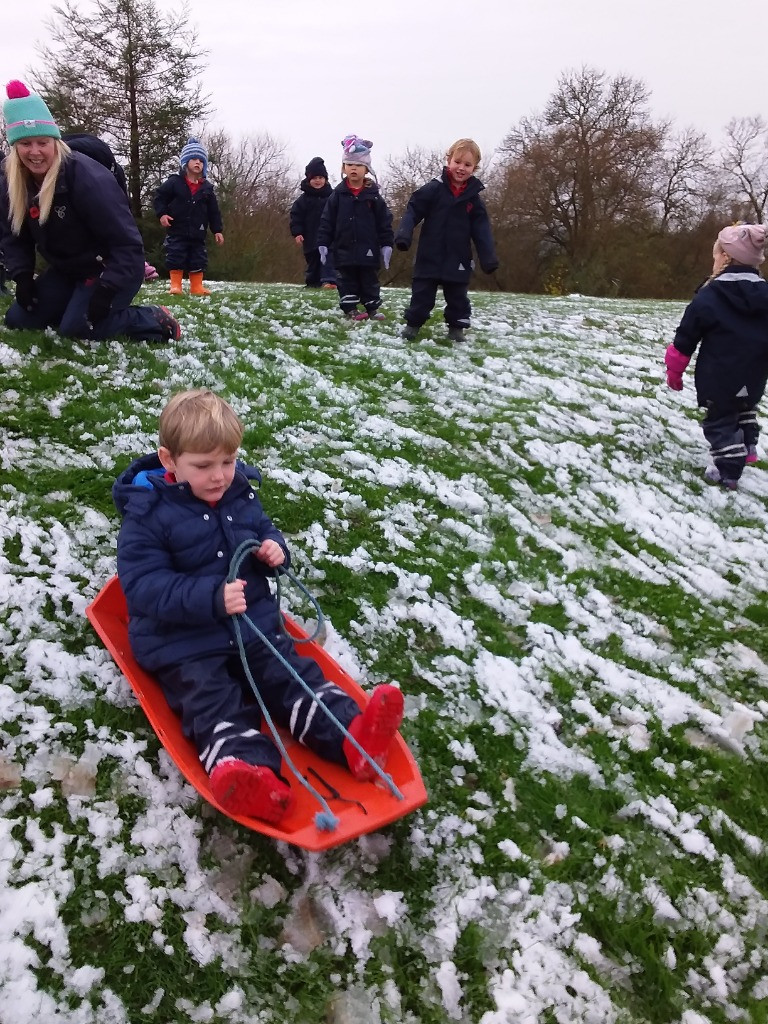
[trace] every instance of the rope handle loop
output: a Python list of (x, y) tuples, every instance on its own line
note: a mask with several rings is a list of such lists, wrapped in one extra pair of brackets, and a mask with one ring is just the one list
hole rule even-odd
[[(233, 617), (238, 649), (245, 673), (273, 739), (290, 771), (305, 789), (315, 798), (323, 809), (315, 815), (315, 823), (320, 830), (334, 831), (339, 823), (326, 800), (297, 768), (291, 759), (260, 693), (249, 667), (242, 633), (241, 620), (255, 633), (308, 694), (320, 710), (330, 719), (368, 763), (397, 799), (404, 800), (403, 795), (390, 775), (381, 769), (311, 688), (273, 645), (267, 636), (244, 613)], [(288, 570), (278, 566), (274, 573), (277, 583), (276, 599), (280, 629), (294, 643), (307, 643), (313, 641), (319, 634), (325, 618), (316, 599), (305, 586)], [(308, 637), (300, 640), (291, 636), (285, 628), (280, 607), (281, 592), (280, 575), (285, 576), (301, 590), (310, 601), (315, 609), (318, 621), (315, 631)], [(244, 541), (238, 546), (232, 557), (226, 582), (235, 582), (241, 564), (248, 554), (260, 546), (260, 541), (256, 538)]]

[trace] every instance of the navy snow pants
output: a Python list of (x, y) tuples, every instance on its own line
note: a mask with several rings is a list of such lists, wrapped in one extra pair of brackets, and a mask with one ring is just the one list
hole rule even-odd
[[(209, 775), (217, 762), (227, 757), (233, 757), (254, 765), (265, 765), (280, 775), (281, 756), (266, 725), (262, 733), (261, 713), (244, 671), (239, 652), (194, 660), (159, 670), (155, 674), (170, 706), (181, 718), (184, 734), (195, 743), (202, 764)], [(342, 747), (344, 735), (259, 638), (245, 647), (249, 667), (267, 709), (276, 724), (287, 729), (293, 738), (326, 760), (346, 765)], [(316, 661), (299, 655), (287, 636), (267, 634), (271, 642), (345, 728), (361, 711), (355, 701), (333, 683), (326, 681)]]
[(163, 244), (167, 270), (181, 270), (187, 272), (193, 272), (206, 271), (208, 264), (207, 249), (204, 238), (192, 239), (182, 236), (167, 234)]
[(114, 296), (110, 312), (106, 318), (91, 328), (87, 320), (87, 308), (97, 280), (75, 281), (53, 268), (48, 268), (35, 280), (37, 305), (30, 313), (14, 301), (5, 314), (5, 325), (11, 329), (41, 329), (52, 327), (63, 336), (84, 339), (103, 340), (121, 336), (131, 339), (159, 342), (167, 339), (167, 331), (162, 328), (156, 317), (157, 306), (130, 306), (143, 282), (143, 268), (137, 269), (136, 280), (118, 291)]
[(321, 264), (319, 251), (315, 249), (304, 253), (306, 263), (305, 282), (308, 287), (319, 287), (323, 284), (337, 284), (337, 276), (334, 266), (331, 251), (328, 252), (325, 264)]
[(342, 310), (347, 314), (354, 313), (360, 302), (369, 314), (374, 314), (381, 304), (380, 286), (377, 269), (373, 267), (349, 266), (338, 267), (338, 277), (339, 303)]
[(417, 330), (428, 320), (436, 302), (437, 290), (441, 285), (446, 303), (444, 318), (449, 327), (466, 328), (470, 326), (471, 306), (468, 295), (468, 284), (458, 282), (441, 282), (435, 279), (425, 278), (414, 278), (412, 282), (412, 291), (410, 304), (404, 313), (405, 322)]
[(701, 424), (704, 436), (710, 447), (710, 454), (722, 479), (738, 480), (744, 470), (748, 446), (757, 444), (759, 433), (759, 426), (757, 422), (756, 405), (745, 407), (745, 403), (736, 398), (732, 401), (709, 406), (706, 415)]

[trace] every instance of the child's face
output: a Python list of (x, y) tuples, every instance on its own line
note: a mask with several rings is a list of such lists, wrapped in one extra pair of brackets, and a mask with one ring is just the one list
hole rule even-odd
[(203, 161), (198, 158), (192, 158), (187, 162), (186, 169), (190, 177), (200, 177), (203, 172)]
[(221, 499), (233, 481), (236, 467), (236, 453), (227, 452), (220, 448), (208, 453), (185, 452), (174, 457), (167, 448), (160, 447), (158, 454), (161, 462), (166, 470), (174, 475), (178, 483), (188, 483), (194, 496), (206, 502), (215, 502)]
[(351, 186), (355, 188), (359, 188), (363, 185), (368, 167), (362, 164), (343, 163), (343, 169)]
[(309, 186), (315, 189), (320, 189), (324, 186), (326, 182), (326, 178), (323, 176), (315, 176), (309, 179)]
[(474, 172), (476, 165), (473, 158), (469, 152), (465, 150), (456, 152), (450, 157), (447, 167), (449, 175), (456, 183), (461, 184), (465, 182)]

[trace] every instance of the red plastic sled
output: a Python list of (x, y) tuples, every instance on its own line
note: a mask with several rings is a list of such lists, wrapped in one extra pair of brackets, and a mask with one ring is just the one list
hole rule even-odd
[[(125, 599), (118, 577), (113, 576), (86, 610), (86, 615), (130, 684), (156, 734), (182, 774), (204, 799), (224, 814), (250, 829), (311, 851), (330, 849), (398, 820), (426, 802), (427, 794), (415, 760), (399, 733), (394, 739), (386, 770), (404, 798), (399, 800), (382, 781), (358, 782), (345, 768), (324, 760), (297, 743), (283, 730), (280, 735), (295, 766), (327, 801), (333, 813), (340, 820), (333, 831), (320, 830), (315, 824), (315, 814), (322, 809), (317, 800), (296, 780), (290, 780), (296, 800), (294, 809), (277, 827), (257, 819), (228, 813), (214, 798), (193, 743), (183, 736), (179, 719), (169, 707), (157, 682), (136, 663), (130, 649), (127, 629), (128, 617)], [(300, 645), (300, 653), (313, 658), (321, 668), (326, 678), (333, 681), (364, 707), (369, 699), (360, 686), (315, 641)], [(286, 627), (291, 636), (301, 639), (308, 636), (295, 621), (285, 614)]]

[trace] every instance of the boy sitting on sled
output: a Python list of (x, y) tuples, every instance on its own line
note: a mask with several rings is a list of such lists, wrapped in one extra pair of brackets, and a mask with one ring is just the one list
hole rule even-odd
[[(346, 765), (356, 779), (373, 778), (374, 768), (315, 703), (321, 700), (374, 762), (382, 768), (402, 719), (403, 699), (400, 689), (387, 684), (376, 687), (364, 712), (348, 695), (327, 680), (314, 660), (299, 656), (280, 628), (278, 605), (268, 583), (277, 566), (288, 566), (290, 555), (283, 536), (266, 515), (251, 481), (260, 482), (259, 470), (235, 460), (244, 429), (230, 405), (210, 391), (200, 389), (174, 395), (160, 415), (158, 451), (135, 460), (113, 485), (113, 498), (122, 518), (117, 547), (118, 574), (128, 605), (130, 646), (138, 663), (156, 677), (170, 706), (181, 718), (184, 734), (194, 741), (217, 802), (228, 811), (278, 824), (294, 803), (290, 787), (280, 773), (281, 756), (271, 737), (260, 732), (261, 713), (249, 689), (235, 637), (232, 617), (245, 612), (315, 693), (314, 700), (259, 638), (245, 645), (246, 659), (270, 715), (298, 741), (327, 760)], [(241, 564), (241, 578), (227, 582), (230, 559), (242, 541), (254, 538), (253, 554)]]

